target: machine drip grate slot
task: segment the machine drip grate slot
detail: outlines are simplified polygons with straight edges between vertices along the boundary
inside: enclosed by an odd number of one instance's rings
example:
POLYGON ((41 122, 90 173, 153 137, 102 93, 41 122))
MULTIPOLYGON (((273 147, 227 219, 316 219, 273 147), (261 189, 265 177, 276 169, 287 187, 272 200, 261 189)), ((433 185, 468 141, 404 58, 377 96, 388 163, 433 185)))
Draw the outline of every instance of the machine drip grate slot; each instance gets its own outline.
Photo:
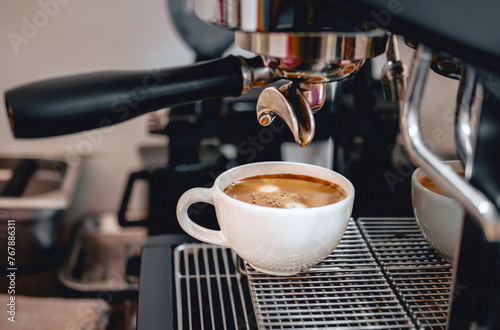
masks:
POLYGON ((408 309, 415 323, 420 327, 427 329, 444 329, 446 325, 446 318, 452 278, 452 266, 441 258, 437 252, 428 244, 420 232, 415 219, 407 218, 380 219, 375 218, 359 218, 357 222, 368 243, 398 295, 408 309))
POLYGON ((260 329, 334 328, 355 329, 415 329, 410 318, 388 282, 355 223, 351 221, 343 238, 333 253, 318 265, 308 271, 292 277, 278 277, 265 275, 246 265, 250 290, 260 329))

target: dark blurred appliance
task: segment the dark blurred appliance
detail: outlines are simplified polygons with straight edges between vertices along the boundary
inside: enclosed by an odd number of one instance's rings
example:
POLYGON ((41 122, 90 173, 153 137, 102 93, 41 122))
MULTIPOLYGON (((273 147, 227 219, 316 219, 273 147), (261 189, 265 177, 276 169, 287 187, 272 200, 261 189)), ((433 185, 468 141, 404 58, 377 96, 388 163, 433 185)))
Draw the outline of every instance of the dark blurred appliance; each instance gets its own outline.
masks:
MULTIPOLYGON (((292 133, 285 138, 307 147, 314 137, 333 138, 335 146, 335 169, 349 176, 360 193, 355 206, 354 216, 411 215, 408 195, 378 190, 383 173, 400 169, 392 163, 390 149, 399 133, 409 156, 466 209, 460 252, 454 263, 453 288, 449 296, 447 327, 451 329, 500 329, 500 318, 497 312, 500 306, 500 206, 499 107, 500 44, 498 40, 500 3, 490 0, 477 3, 462 1, 327 0, 287 1, 198 0, 195 12, 205 21, 234 31, 237 46, 258 54, 252 58, 230 56, 197 63, 191 66, 150 72, 106 72, 54 79, 22 86, 6 92, 6 106, 14 135, 23 139, 65 134, 112 125, 161 108, 171 107, 167 127, 159 130, 170 137, 170 163, 165 167, 131 175, 128 192, 136 179, 148 180, 151 186, 176 179, 187 180, 204 171, 210 176, 242 160, 253 161, 277 157, 282 135, 275 134, 266 151, 247 130, 261 130, 245 126, 255 120, 275 133, 285 123, 292 133), (419 110, 429 68, 440 74, 460 81, 456 117, 457 150, 466 168, 465 181, 447 166, 425 145, 419 122, 419 110), (240 147, 232 163, 215 148, 215 158, 201 154, 203 137, 216 137, 218 146, 230 142, 240 147), (405 43, 417 50, 408 78, 398 54, 397 35, 403 36, 405 43), (371 59, 377 56, 386 56, 382 79, 373 79, 370 69, 371 59), (338 81, 335 100, 327 103, 327 83, 338 81), (249 100, 233 99, 233 103, 222 98, 239 96, 246 92, 249 100), (241 146, 252 141, 253 149, 244 150, 241 146), (326 134, 320 133, 324 124, 326 134), (252 99, 252 91, 259 94, 252 99)), ((162 286, 162 277, 172 275, 173 265, 149 268, 171 253, 171 247, 190 239, 170 234, 153 236, 144 248, 141 283, 144 293, 139 302, 139 325, 152 324, 174 314, 172 291, 162 286)), ((176 230, 162 226, 160 216, 151 213, 145 222, 155 217, 160 225, 149 224, 153 235, 176 230)), ((150 188, 150 208, 163 199, 155 200, 156 188, 150 188)), ((161 185, 157 190, 167 194, 176 187, 161 185)), ((220 47, 217 54, 198 56, 199 60, 221 56, 220 47)), ((406 236, 397 232, 393 237, 406 236)))

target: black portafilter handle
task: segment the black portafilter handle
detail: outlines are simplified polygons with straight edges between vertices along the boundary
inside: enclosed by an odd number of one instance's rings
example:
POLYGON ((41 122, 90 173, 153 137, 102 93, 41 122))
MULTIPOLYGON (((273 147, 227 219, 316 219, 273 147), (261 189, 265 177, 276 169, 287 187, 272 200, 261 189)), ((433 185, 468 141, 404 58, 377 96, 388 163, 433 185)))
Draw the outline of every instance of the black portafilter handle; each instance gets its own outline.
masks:
POLYGON ((207 99, 241 95, 243 87, 242 69, 240 59, 234 56, 228 56, 223 58, 178 68, 135 72, 119 71, 99 72, 52 79, 29 84, 12 89, 5 93, 6 107, 14 136, 18 138, 35 138, 56 136, 109 126, 120 123, 152 111, 176 105, 207 99))

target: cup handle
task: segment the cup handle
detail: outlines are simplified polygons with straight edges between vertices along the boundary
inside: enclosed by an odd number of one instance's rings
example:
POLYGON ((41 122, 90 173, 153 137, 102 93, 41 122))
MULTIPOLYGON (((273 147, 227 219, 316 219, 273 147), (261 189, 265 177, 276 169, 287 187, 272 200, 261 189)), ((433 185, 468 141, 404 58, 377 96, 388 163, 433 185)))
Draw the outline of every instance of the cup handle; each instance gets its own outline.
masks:
POLYGON ((180 225, 187 234, 201 241, 208 243, 226 247, 229 247, 221 231, 213 230, 204 227, 197 224, 190 219, 187 212, 190 205, 199 202, 203 202, 215 205, 211 193, 211 189, 205 188, 192 188, 184 193, 178 201, 176 213, 177 213, 177 218, 180 225))

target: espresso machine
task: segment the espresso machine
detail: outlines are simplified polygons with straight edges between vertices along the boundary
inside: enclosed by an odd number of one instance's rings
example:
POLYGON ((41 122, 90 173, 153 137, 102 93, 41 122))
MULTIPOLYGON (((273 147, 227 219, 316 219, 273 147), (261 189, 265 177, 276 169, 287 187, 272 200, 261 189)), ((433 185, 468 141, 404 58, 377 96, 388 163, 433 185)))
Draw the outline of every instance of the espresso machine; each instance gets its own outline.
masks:
MULTIPOLYGON (((169 123, 155 131, 171 138, 171 164, 165 168, 143 171, 131 175, 119 214, 123 225, 148 224, 152 237, 143 249, 138 327, 143 329, 172 327, 183 322, 197 328, 192 311, 187 318, 180 311, 185 305, 175 305, 174 288, 180 286, 177 264, 188 269, 189 262, 176 259, 177 253, 189 250, 190 246, 174 251, 175 246, 194 241, 166 222, 178 223, 163 206, 176 203, 174 188, 184 191, 188 186, 161 184, 175 179, 189 184, 209 185, 219 172, 243 162, 280 159, 278 146, 285 141, 293 141, 305 148, 315 139, 334 139, 334 169, 346 175, 358 190, 353 217, 407 217, 412 215, 408 186, 401 186, 400 190, 384 191, 376 178, 383 178, 382 173, 402 165, 393 163, 390 147, 401 141, 409 158, 428 173, 448 194, 460 202, 466 210, 459 253, 451 269, 444 324, 449 329, 500 329, 500 191, 499 127, 500 45, 496 31, 500 31, 497 15, 500 5, 492 0, 475 3, 463 1, 332 0, 280 1, 196 0, 196 15, 206 22, 234 32, 235 45, 254 53, 254 57, 228 56, 221 58, 221 50, 198 56, 197 63, 186 67, 146 72, 105 72, 53 79, 15 88, 5 93, 6 106, 13 134, 19 138, 35 138, 67 134, 92 129, 100 129, 170 106, 169 123), (426 146, 420 125, 420 109, 429 70, 459 82, 455 126, 457 152, 465 168, 465 179, 459 176, 426 146), (148 218, 131 221, 125 218, 126 205, 134 182, 140 178, 150 182, 150 204, 161 205, 148 218), (201 136, 217 136, 219 142, 237 144, 237 155, 231 160, 216 151, 209 162, 199 156, 201 136), (398 50, 403 44, 416 50, 413 62, 402 64, 398 50), (374 57, 385 57, 381 79, 375 79, 370 68, 374 57), (274 136, 267 143, 250 143, 266 134, 274 136), (335 99, 329 97, 329 85, 336 83, 335 99)), ((253 292, 251 301, 243 299, 240 308, 231 293, 225 292, 219 297, 235 317, 234 328, 252 327, 246 313, 261 298, 253 292)), ((412 306, 402 304, 401 312, 411 320, 403 326, 395 321, 377 326, 384 328, 424 328, 412 306)), ((390 278, 387 286, 399 302, 406 302, 373 246, 369 248, 385 278, 390 278)), ((365 225, 372 220, 362 220, 350 230, 369 240, 365 225)), ((297 315, 290 324, 315 326, 316 322, 297 315)), ((199 320, 215 320, 199 305, 199 320)), ((237 274, 246 274, 239 260, 231 268, 237 274)), ((347 319, 342 319, 326 325, 350 327, 347 319)), ((255 326, 264 327, 259 313, 255 312, 255 326)), ((215 281, 229 280, 229 273, 221 272, 215 281)), ((240 282, 228 286, 247 292, 240 282)), ((249 275, 250 292, 256 278, 249 275)), ((219 251, 210 256, 211 260, 226 252, 219 251)), ((199 276, 192 281, 199 283, 208 277, 199 276)), ((359 309, 361 319, 366 310, 359 309)), ((208 221, 204 215, 198 221, 208 221)))

